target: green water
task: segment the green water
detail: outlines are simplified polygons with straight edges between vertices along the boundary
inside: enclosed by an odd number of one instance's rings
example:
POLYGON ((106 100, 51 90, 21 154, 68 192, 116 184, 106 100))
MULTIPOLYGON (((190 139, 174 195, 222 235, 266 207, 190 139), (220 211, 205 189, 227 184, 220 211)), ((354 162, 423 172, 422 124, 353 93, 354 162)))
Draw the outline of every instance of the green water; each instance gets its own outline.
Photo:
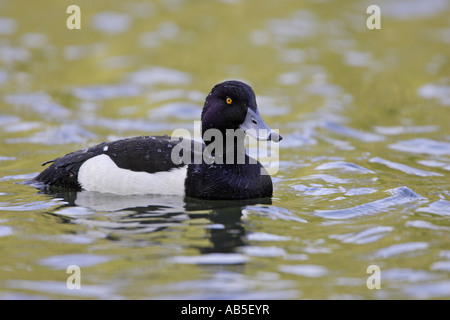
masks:
POLYGON ((450 127, 450 36, 449 3, 443 0, 385 1, 376 3, 381 7, 381 29, 369 30, 366 26, 368 1, 130 1, 10 1, 0 2, 0 299, 82 298, 103 299, 450 299, 450 127), (273 176, 274 196, 271 203, 251 202, 194 203, 178 197, 122 197, 84 192, 46 193, 22 183, 42 170, 40 163, 96 143, 132 136, 170 134, 175 128, 191 129, 199 118, 203 101, 213 85, 225 79, 242 79, 253 86, 262 116, 271 128, 280 130, 279 169, 273 176), (66 8, 73 3, 81 8, 81 30, 68 30, 66 8), (81 267, 81 289, 67 289, 68 265, 81 267), (379 267, 380 289, 368 289, 368 266, 379 267))

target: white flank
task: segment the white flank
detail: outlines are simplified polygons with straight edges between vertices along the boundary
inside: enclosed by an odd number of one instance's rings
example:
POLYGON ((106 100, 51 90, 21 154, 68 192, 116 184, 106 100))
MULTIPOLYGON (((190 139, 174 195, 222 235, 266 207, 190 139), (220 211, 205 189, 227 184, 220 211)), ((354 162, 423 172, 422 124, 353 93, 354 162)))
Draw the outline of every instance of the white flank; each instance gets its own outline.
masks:
POLYGON ((109 156, 102 154, 86 161, 80 168, 78 175, 78 180, 84 190, 125 195, 140 195, 149 194, 172 195, 184 195, 184 183, 187 172, 187 166, 176 168, 166 172, 149 173, 143 172, 137 172, 120 168, 115 164, 109 156))

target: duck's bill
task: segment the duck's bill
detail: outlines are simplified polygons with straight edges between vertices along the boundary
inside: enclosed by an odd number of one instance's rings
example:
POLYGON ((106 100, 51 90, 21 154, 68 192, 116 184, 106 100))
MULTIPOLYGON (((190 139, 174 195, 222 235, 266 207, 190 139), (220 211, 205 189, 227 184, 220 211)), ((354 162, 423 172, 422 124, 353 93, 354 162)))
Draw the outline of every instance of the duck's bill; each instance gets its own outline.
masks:
POLYGON ((258 140, 270 140, 276 142, 282 141, 282 137, 277 133, 267 126, 257 111, 256 112, 249 108, 248 108, 246 117, 244 121, 240 126, 242 130, 254 138, 258 140))

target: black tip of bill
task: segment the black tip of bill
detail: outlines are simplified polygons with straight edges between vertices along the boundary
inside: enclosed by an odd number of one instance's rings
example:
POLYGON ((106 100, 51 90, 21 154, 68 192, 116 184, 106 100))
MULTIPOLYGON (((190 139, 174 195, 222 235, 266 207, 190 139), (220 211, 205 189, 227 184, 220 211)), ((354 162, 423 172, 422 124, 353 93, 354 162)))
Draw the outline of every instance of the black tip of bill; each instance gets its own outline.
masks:
POLYGON ((280 142, 283 138, 282 136, 277 133, 272 131, 269 136, 268 139, 269 141, 280 142))

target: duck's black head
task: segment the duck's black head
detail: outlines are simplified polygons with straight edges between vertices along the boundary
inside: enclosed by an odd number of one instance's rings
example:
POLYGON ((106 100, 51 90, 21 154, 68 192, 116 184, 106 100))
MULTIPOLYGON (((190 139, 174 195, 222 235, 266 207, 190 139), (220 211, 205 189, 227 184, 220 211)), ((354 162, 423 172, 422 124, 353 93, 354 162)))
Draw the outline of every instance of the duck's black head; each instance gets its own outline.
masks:
POLYGON ((202 122, 202 136, 209 129, 217 129, 224 133, 229 129, 237 130, 241 129, 259 140, 272 140, 277 142, 281 140, 281 136, 274 132, 265 124, 258 111, 255 94, 252 88, 248 85, 239 81, 225 81, 214 86, 209 94, 206 98, 201 118, 202 122))

